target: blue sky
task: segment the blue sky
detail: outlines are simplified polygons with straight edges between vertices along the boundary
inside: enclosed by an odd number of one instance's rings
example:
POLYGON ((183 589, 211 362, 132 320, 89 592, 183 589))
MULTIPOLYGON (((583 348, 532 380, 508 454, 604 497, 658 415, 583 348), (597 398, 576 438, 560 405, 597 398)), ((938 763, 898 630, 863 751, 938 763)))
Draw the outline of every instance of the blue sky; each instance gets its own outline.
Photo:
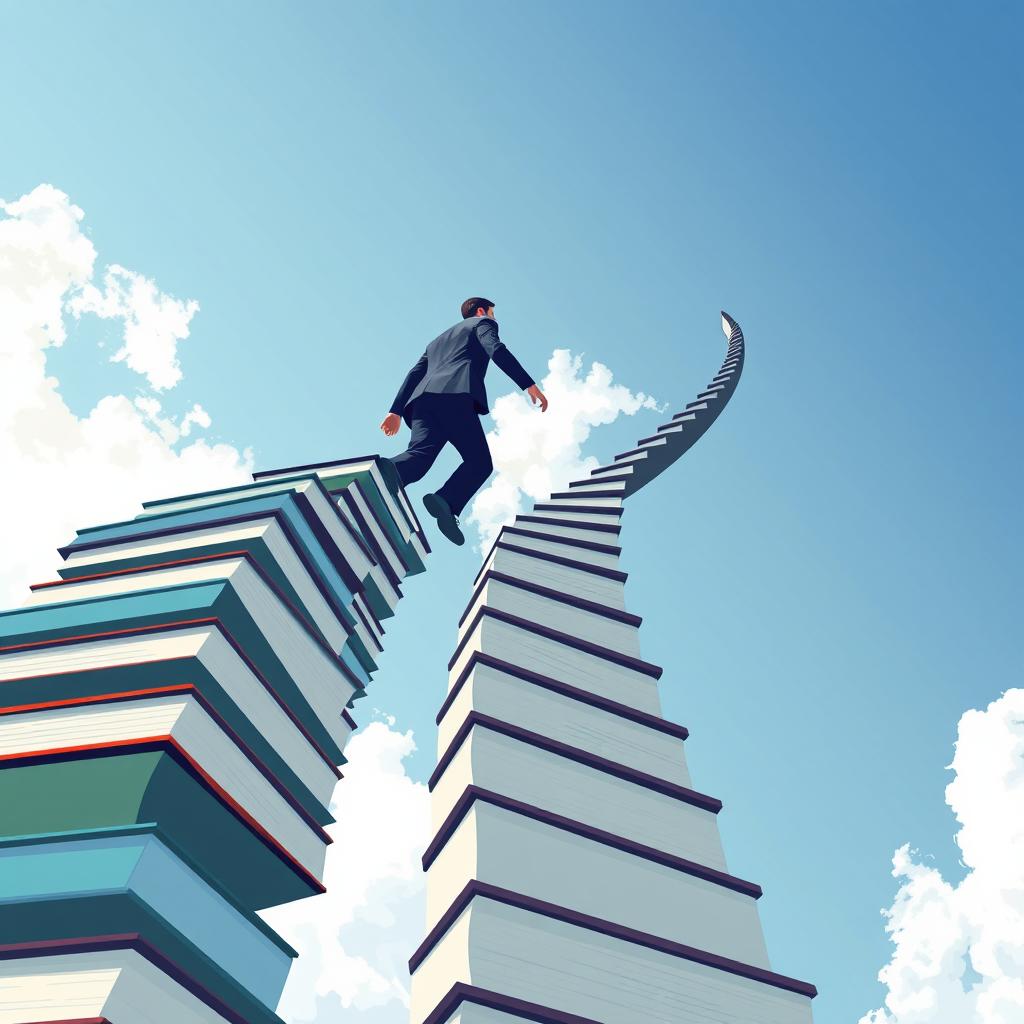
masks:
MULTIPOLYGON (((662 665, 665 714, 686 724, 694 784, 725 801, 721 822, 730 869, 763 885, 762 914, 774 968, 818 984, 817 1024, 854 1021, 884 997, 875 976, 890 954, 879 909, 893 901, 892 851, 909 841, 954 880, 963 873, 944 796, 959 716, 1020 682, 1020 346, 1014 338, 1020 280, 1020 7, 1011 5, 520 2, 516 4, 438 3, 5 5, 0 196, 10 201, 47 181, 70 195, 102 260, 133 268, 201 307, 179 352, 186 384, 165 396, 165 408, 180 415, 196 400, 213 416, 209 437, 253 450, 258 469, 399 448, 376 430, 406 369, 473 292, 494 297, 504 340, 537 376, 558 346, 610 366, 617 381, 679 408, 707 382, 723 356, 718 309, 737 317, 749 341, 745 375, 728 411, 676 470, 628 508, 623 539, 630 609, 644 616, 643 655, 662 665)), ((478 555, 438 543, 428 576, 409 581, 372 699, 418 739, 409 770, 423 780, 433 763, 433 716, 478 555)), ((47 363, 81 416, 101 395, 138 386, 126 365, 109 365, 105 322, 83 322, 47 363)), ((650 432, 664 417, 644 410, 593 433, 586 452, 604 458, 650 432)))

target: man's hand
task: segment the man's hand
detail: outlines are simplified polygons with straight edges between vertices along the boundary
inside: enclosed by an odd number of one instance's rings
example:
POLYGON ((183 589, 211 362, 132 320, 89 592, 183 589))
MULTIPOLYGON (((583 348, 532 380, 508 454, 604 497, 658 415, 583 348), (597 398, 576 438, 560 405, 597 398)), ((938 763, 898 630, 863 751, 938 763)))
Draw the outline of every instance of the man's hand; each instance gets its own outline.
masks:
POLYGON ((531 399, 531 402, 535 405, 539 403, 541 408, 541 412, 545 412, 548 406, 548 401, 537 385, 533 384, 527 389, 527 393, 531 399))
POLYGON ((394 436, 400 428, 401 424, 401 417, 395 413, 389 413, 385 418, 380 425, 380 429, 389 437, 394 436))

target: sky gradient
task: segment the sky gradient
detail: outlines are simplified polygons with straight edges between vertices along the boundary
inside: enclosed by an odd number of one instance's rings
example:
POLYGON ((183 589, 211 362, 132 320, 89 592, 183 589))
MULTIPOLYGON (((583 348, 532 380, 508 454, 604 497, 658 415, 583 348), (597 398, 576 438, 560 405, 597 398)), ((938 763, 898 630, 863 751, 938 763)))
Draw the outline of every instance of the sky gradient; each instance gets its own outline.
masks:
MULTIPOLYGON (((764 886, 761 912, 774 969, 817 984, 816 1024, 854 1022, 885 995, 875 976, 890 955, 879 910, 893 901, 892 852, 907 841, 955 881, 963 872, 944 795, 959 717, 1021 682, 1020 379, 1024 361, 1016 335, 1021 265, 1021 7, 1012 5, 520 2, 516 4, 427 3, 3 5, 8 40, 0 81, 8 105, 0 145, 0 197, 10 200, 50 182, 86 211, 85 229, 104 260, 139 270, 200 307, 179 354, 186 382, 164 400, 178 416, 199 401, 214 419, 208 437, 253 450, 257 470, 401 448, 376 430, 405 372, 471 293, 493 297, 503 339, 538 378, 555 347, 607 364, 618 382, 678 409, 708 382, 724 355, 719 308, 742 323, 749 349, 743 378, 727 413, 671 473, 629 503, 622 530, 629 610, 643 615, 642 655, 663 666, 664 713, 692 730, 687 752, 696 787, 725 801, 720 820, 730 871, 764 886)), ((409 580, 369 702, 417 736, 410 772, 422 781, 433 767, 433 720, 478 555, 435 539, 429 574, 409 580)), ((105 394, 137 387, 128 367, 108 363, 103 323, 85 322, 46 362, 80 415, 105 394)), ((606 459, 666 418, 643 409, 593 433, 585 452, 606 459)), ((436 484, 454 463, 448 454, 427 480, 436 484)), ((510 390, 492 370, 491 396, 510 390)))

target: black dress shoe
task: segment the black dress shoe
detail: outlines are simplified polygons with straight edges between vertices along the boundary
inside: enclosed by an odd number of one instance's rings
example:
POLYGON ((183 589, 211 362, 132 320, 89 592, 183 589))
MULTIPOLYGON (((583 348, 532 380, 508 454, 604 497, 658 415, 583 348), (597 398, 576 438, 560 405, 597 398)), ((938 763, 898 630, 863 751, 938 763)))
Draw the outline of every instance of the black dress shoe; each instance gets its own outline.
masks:
POLYGON ((440 532, 455 545, 464 545, 465 538, 459 526, 458 521, 447 502, 439 495, 435 493, 429 493, 423 496, 423 503, 428 512, 437 522, 440 532))

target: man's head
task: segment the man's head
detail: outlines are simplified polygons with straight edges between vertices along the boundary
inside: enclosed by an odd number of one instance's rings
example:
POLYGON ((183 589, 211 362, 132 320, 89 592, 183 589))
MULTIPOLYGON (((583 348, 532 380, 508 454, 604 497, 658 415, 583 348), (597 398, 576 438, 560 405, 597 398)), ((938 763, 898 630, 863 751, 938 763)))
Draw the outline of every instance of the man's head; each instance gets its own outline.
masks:
POLYGON ((486 316, 493 317, 494 313, 494 304, 492 300, 478 296, 468 298, 461 304, 461 314, 464 319, 476 316, 486 316))

